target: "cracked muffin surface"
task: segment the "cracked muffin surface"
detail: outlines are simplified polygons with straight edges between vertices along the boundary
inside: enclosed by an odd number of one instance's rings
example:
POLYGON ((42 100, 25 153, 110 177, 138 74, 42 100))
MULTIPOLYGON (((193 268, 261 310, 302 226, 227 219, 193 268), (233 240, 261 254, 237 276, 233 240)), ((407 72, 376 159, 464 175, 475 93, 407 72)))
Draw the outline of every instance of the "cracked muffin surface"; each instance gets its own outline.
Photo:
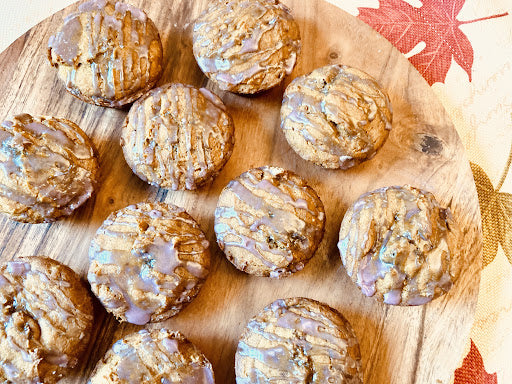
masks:
POLYGON ((323 237, 325 220, 325 214, 323 205, 315 191, 307 185, 306 181, 294 173, 277 167, 266 166, 247 171, 230 182, 221 193, 215 212, 215 231, 219 246, 236 268, 250 274, 279 278, 287 276, 303 269, 315 252, 323 237))
POLYGON ((34 117, 28 114, 22 114, 0 123, 0 211, 21 222, 34 223, 51 222, 60 217, 69 215, 88 200, 93 194, 97 186, 98 173, 98 162, 90 139, 76 124, 66 119, 51 117, 34 117))
POLYGON ((341 225, 338 246, 343 264, 348 274, 366 296, 373 296, 387 304, 408 306, 425 304, 433 299, 446 293, 457 279, 459 272, 459 262, 457 258, 457 227, 449 209, 443 209, 431 193, 410 186, 400 187, 396 186, 382 188, 362 195, 347 211, 341 225))
POLYGON ((0 320, 3 325, 0 329, 0 381, 7 383, 55 383, 72 368, 76 366, 88 343, 93 324, 93 309, 91 297, 78 275, 68 267, 47 257, 21 257, 0 265, 0 320))
POLYGON ((265 383, 342 384, 363 384, 359 343, 349 322, 337 311, 322 303, 306 298, 290 298, 277 300, 268 306, 260 313, 250 320, 239 341, 235 358, 236 384, 265 383))
POLYGON ((206 357, 189 341, 180 332, 173 332, 166 329, 158 330, 144 330, 131 334, 116 342, 97 365, 90 379, 89 384, 132 384, 136 383, 155 384, 215 384, 212 366, 206 357))
POLYGON ((193 51, 197 62, 202 71, 223 90, 245 94, 252 94, 269 89, 280 83, 284 76, 291 73, 295 65, 301 47, 299 27, 292 17, 289 9, 277 0, 215 0, 195 21, 193 33, 193 51))
POLYGON ((221 99, 205 88, 197 89, 191 86, 177 83, 172 83, 152 90, 143 98, 134 103, 124 123, 121 142, 125 159, 134 172, 142 179, 153 185, 174 190, 188 190, 197 189, 217 176, 230 157, 234 147, 234 124, 221 99))
POLYGON ((209 272, 210 262, 209 243, 196 221, 182 208, 170 204, 158 203, 139 203, 112 213, 98 230, 89 249, 90 264, 88 274, 91 289, 101 302, 107 311, 111 313, 119 320, 139 325, 165 320, 175 315, 197 295, 209 272))
POLYGON ((58 68, 58 76, 64 82, 68 92, 86 102, 102 106, 119 108, 136 100, 155 85, 162 71, 163 48, 157 28, 145 12, 124 2, 101 0, 92 0, 79 5, 78 11, 67 16, 62 26, 50 39, 48 45, 48 58, 52 66, 58 68))
POLYGON ((391 129, 392 117, 391 103, 387 94, 372 77, 360 70, 344 65, 332 65, 316 69, 309 74, 295 78, 285 90, 281 111, 281 127, 289 144, 302 158, 329 169, 347 169, 373 157, 386 140, 391 129))

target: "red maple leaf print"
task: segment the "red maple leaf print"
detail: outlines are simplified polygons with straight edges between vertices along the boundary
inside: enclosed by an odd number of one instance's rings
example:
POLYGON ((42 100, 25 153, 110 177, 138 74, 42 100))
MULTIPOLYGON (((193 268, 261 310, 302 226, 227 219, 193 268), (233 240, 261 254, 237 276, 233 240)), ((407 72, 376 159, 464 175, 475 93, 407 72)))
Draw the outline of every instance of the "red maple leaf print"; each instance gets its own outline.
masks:
POLYGON ((422 7, 416 8, 401 0, 379 0, 380 7, 376 9, 372 8, 359 8, 359 18, 371 26, 389 40, 401 53, 408 53, 422 41, 426 44, 425 49, 419 53, 408 58, 411 62, 431 85, 437 82, 444 82, 451 63, 452 57, 467 73, 471 82, 472 77, 473 49, 466 35, 459 29, 460 25, 482 20, 508 15, 508 13, 486 17, 469 21, 459 22, 456 18, 466 0, 422 0, 422 7))
POLYGON ((497 373, 489 374, 485 370, 482 357, 473 341, 471 339, 471 345, 469 353, 464 359, 461 367, 455 370, 455 375, 454 384, 497 384, 497 373))

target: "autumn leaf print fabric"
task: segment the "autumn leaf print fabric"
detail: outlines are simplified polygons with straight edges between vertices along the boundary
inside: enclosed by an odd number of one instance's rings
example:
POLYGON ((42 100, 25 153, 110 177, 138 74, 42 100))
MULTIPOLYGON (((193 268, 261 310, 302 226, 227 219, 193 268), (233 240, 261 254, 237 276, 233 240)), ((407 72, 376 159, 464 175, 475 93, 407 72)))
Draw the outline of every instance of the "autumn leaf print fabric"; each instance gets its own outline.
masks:
POLYGON ((497 254, 499 245, 502 248, 509 262, 512 263, 512 225, 512 194, 500 192, 505 178, 510 166, 510 162, 508 162, 504 174, 497 187, 495 188, 484 170, 477 164, 471 163, 471 167, 474 177, 477 189, 480 206, 482 221, 482 227, 484 239, 483 262, 484 267, 491 263, 495 258, 497 254))
POLYGON ((474 342, 471 340, 470 350, 467 356, 464 358, 462 366, 455 371, 455 377, 454 382, 457 384, 497 384, 497 373, 490 374, 485 371, 483 360, 474 342))
POLYGON ((463 68, 471 82, 474 57, 473 48, 467 36, 461 30, 459 26, 498 17, 504 17, 505 13, 480 18, 475 20, 459 21, 457 16, 466 0, 424 0, 421 7, 414 7, 402 0, 387 0, 380 2, 379 8, 359 8, 359 18, 371 26, 385 37, 404 54, 412 52, 414 48, 423 46, 422 50, 408 58, 411 62, 431 85, 437 82, 443 82, 451 65, 452 59, 463 68))
POLYGON ((362 20, 384 36, 400 51, 423 76, 440 99, 451 118, 463 142, 470 160, 480 203, 483 234, 483 261, 478 302, 474 323, 464 356, 460 356, 460 367, 454 372, 452 384, 512 384, 512 255, 512 176, 510 171, 512 156, 512 0, 327 0, 362 20))

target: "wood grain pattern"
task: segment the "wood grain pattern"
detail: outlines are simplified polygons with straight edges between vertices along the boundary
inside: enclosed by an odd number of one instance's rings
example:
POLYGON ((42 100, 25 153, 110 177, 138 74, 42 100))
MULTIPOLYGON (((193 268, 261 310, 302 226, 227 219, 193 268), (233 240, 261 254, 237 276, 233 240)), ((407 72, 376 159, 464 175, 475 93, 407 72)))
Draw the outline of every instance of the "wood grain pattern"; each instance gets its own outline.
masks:
MULTIPOLYGON (((67 94, 45 57, 48 38, 76 4, 46 20, 21 37, 0 55, 0 117, 23 112, 64 117, 76 122, 91 137, 99 152, 102 184, 98 194, 73 216, 53 224, 29 225, 16 223, 4 217, 0 218, 0 259, 6 260, 18 255, 47 255, 68 264, 85 277, 88 264, 87 250, 94 233, 111 211, 142 201, 166 201, 185 207, 200 223, 212 244, 213 262, 211 274, 197 299, 175 318, 149 328, 167 327, 180 330, 204 351, 213 364, 218 383, 234 383, 234 355, 238 338, 250 317, 277 298, 304 296, 325 302, 342 312, 352 324, 360 341, 366 383, 450 383, 455 368, 459 364, 473 318, 480 278, 481 244, 480 214, 473 178, 460 140, 442 106, 421 76, 392 45, 365 24, 322 0, 286 0, 300 25, 303 38, 303 51, 294 72, 281 86, 256 97, 244 97, 222 92, 206 80, 193 59, 191 41, 191 21, 208 5, 208 0, 129 0, 147 11, 161 32, 166 60, 164 75, 160 82, 177 81, 210 88, 222 97, 235 121, 236 143, 232 158, 216 180, 197 192, 172 192, 151 187, 134 176, 124 160, 119 143, 120 131, 126 112, 87 105, 67 94), (336 246, 339 226, 347 206, 363 192, 383 186, 406 183, 432 191, 444 206, 450 207, 461 226, 461 258, 463 265, 461 277, 449 294, 423 307, 407 308, 390 307, 363 296, 343 271, 336 246), (281 166, 295 171, 307 179, 318 192, 326 207, 327 221, 325 237, 317 253, 305 270, 280 281, 248 276, 237 271, 224 257, 215 244, 213 229, 213 214, 219 193, 228 181, 249 168, 267 164, 281 166), (358 67, 375 76, 388 91, 394 108, 394 125, 388 140, 374 159, 347 171, 328 171, 302 160, 290 149, 279 127, 279 109, 284 88, 293 78, 330 63, 343 63, 358 67)), ((96 329, 83 363, 66 383, 85 383, 96 362, 116 339, 141 327, 118 323, 97 304, 96 329)))

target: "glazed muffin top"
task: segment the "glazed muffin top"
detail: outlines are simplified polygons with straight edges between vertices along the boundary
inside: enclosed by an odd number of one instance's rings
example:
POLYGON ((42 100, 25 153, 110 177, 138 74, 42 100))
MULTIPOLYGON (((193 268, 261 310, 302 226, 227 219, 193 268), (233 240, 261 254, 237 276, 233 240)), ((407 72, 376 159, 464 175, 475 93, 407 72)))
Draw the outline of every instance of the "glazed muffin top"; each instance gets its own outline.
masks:
POLYGON ((123 384, 143 383, 148 384, 215 384, 214 376, 211 364, 203 354, 194 345, 178 332, 173 332, 166 329, 151 330, 144 330, 131 334, 116 342, 97 365, 90 379, 90 384, 110 383, 123 384))
POLYGON ((91 142, 84 132, 74 123, 66 119, 50 117, 36 117, 26 114, 21 114, 0 124, 0 211, 7 214, 15 220, 31 223, 51 222, 62 216, 69 215, 91 197, 97 184, 98 174, 98 162, 91 142))
POLYGON ((98 230, 89 249, 90 264, 88 278, 92 290, 108 311, 120 320, 140 325, 150 322, 162 321, 176 314, 197 295, 209 272, 210 261, 209 244, 196 221, 182 208, 170 204, 158 203, 139 203, 122 209, 111 214, 98 230))
POLYGON ((374 156, 387 139, 392 126, 392 110, 388 95, 371 76, 358 69, 343 65, 332 65, 316 69, 309 74, 294 79, 286 89, 281 110, 281 127, 289 144, 301 157, 323 167, 333 169, 346 169, 369 159, 374 156))
POLYGON ((301 44, 299 28, 287 7, 275 0, 215 0, 199 17, 195 23, 193 34, 193 49, 198 65, 209 78, 218 84, 221 89, 244 94, 253 94, 270 88, 280 83, 286 74, 290 74, 295 65, 301 44))
POLYGON ((278 376, 280 382, 325 384, 329 383, 348 384, 362 384, 362 370, 359 343, 349 322, 338 312, 327 305, 308 298, 289 298, 275 301, 250 320, 239 341, 235 359, 236 384, 264 383, 271 382, 278 376))
POLYGON ((0 319, 3 325, 0 329, 0 381, 12 383, 55 383, 71 368, 76 366, 88 343, 93 323, 93 309, 91 297, 78 275, 67 266, 46 257, 21 257, 0 265, 0 300, 1 304, 0 319))
POLYGON ((422 305, 447 292, 457 279, 459 269, 456 252, 456 239, 457 227, 449 209, 443 209, 431 193, 408 186, 403 187, 396 186, 382 188, 365 194, 355 201, 347 211, 341 225, 338 246, 343 264, 348 274, 366 296, 374 296, 379 300, 392 305, 422 305))
POLYGON ((205 88, 197 89, 191 86, 177 83, 172 83, 152 90, 144 97, 133 104, 124 123, 121 141, 125 159, 136 175, 153 185, 174 190, 192 190, 200 187, 217 175, 230 157, 234 147, 234 124, 221 99, 205 88))
POLYGON ((58 32, 50 38, 48 45, 48 57, 52 66, 57 67, 59 76, 65 83, 67 89, 70 93, 86 102, 107 107, 121 107, 132 102, 154 86, 162 71, 163 49, 158 31, 154 24, 142 10, 126 3, 102 0, 93 0, 80 5, 77 12, 67 16, 58 32))
POLYGON ((218 243, 228 259, 239 269, 250 274, 278 278, 288 276, 295 272, 302 270, 314 254, 323 237, 325 214, 323 205, 319 197, 303 178, 292 172, 278 167, 265 166, 247 171, 230 182, 221 193, 215 213, 215 231, 218 243))

